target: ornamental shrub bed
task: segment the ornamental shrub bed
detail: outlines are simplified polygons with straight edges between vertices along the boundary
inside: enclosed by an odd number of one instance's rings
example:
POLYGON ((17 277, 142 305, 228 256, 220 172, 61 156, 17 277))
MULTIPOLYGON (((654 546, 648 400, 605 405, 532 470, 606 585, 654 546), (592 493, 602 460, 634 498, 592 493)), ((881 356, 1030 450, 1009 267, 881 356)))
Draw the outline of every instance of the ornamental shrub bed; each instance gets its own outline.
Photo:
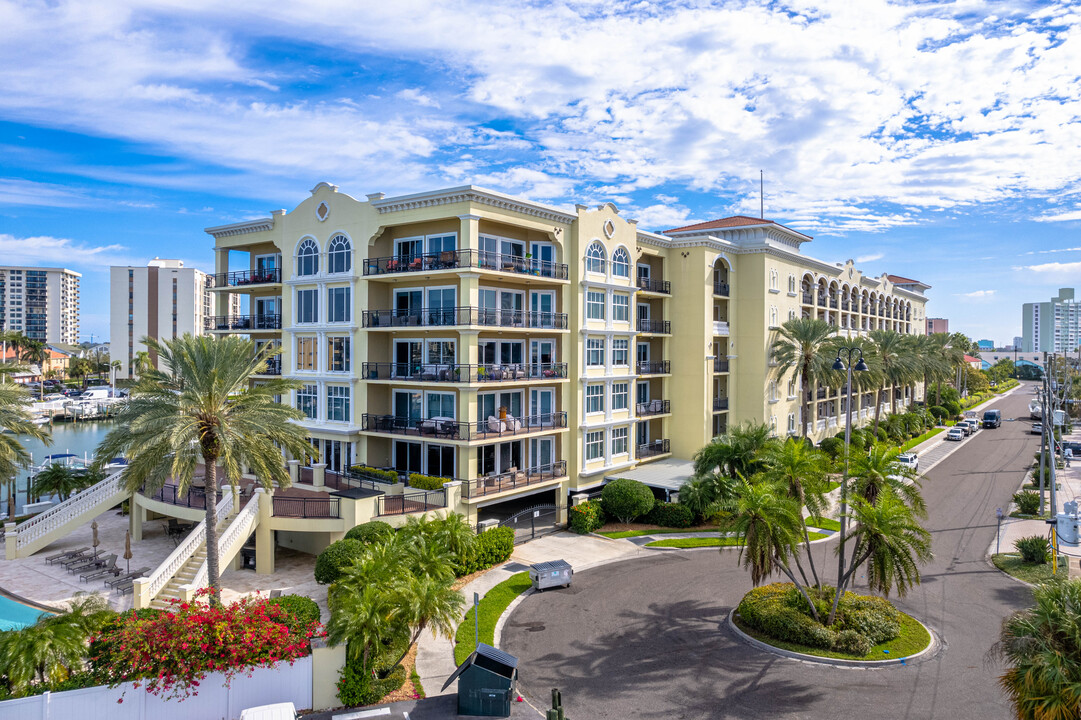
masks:
POLYGON ((1021 538, 1015 541, 1014 546, 1020 554, 1023 562, 1031 564, 1044 564, 1048 563, 1051 557, 1051 546, 1049 541, 1045 536, 1034 535, 1021 538))
POLYGON ((356 526, 350 529, 345 535, 345 539, 357 540, 363 543, 368 544, 383 542, 393 536, 394 532, 394 528, 387 523, 380 521, 371 521, 356 526))
POLYGON ((442 489, 444 484, 449 481, 447 478, 423 475, 418 473, 411 473, 408 477, 408 485, 413 488, 423 490, 433 491, 442 489))
POLYGON ((1040 496, 1038 492, 1028 491, 1022 491, 1013 495, 1013 501, 1017 506, 1020 513, 1027 515, 1034 515, 1039 512, 1040 500, 1040 496))
POLYGON ((579 534, 594 532, 605 524, 606 518, 601 503, 596 501, 587 501, 579 505, 569 508, 569 526, 572 531, 579 534))
POLYGON ((401 688, 407 678, 407 672, 403 665, 393 666, 398 657, 405 653, 408 637, 395 641, 373 662, 371 673, 365 673, 361 662, 354 660, 348 661, 342 670, 337 684, 339 700, 346 706, 358 706, 374 704, 390 693, 401 688))
POLYGON ((498 527, 486 531, 476 536, 465 558, 460 558, 456 570, 456 575, 463 576, 505 562, 513 552, 514 546, 514 530, 508 527, 498 527))
POLYGON ((350 467, 350 471, 355 474, 365 475, 383 482, 393 484, 397 484, 400 480, 398 472, 391 470, 384 470, 364 465, 356 465, 350 467))
POLYGON ((281 616, 280 620, 293 631, 300 632, 314 623, 320 623, 321 612, 317 603, 309 597, 292 594, 269 599, 266 604, 282 608, 288 617, 281 616))
POLYGON ((659 502, 654 505, 653 509, 642 518, 643 522, 669 528, 687 528, 694 524, 695 516, 687 506, 676 503, 667 503, 659 502))
POLYGON ((317 558, 314 570, 314 576, 316 581, 321 584, 330 584, 338 580, 342 575, 344 570, 364 553, 365 544, 359 540, 351 539, 344 539, 330 544, 317 558))
MULTIPOLYGON (((814 620, 803 596, 792 583, 775 583, 756 588, 744 596, 738 608, 740 618, 749 626, 777 640, 858 656, 866 655, 874 646, 895 639, 900 635, 903 615, 884 599, 873 596, 860 596, 847 591, 839 601, 836 623, 828 627, 814 620)), ((834 589, 825 585, 821 590, 806 588, 821 618, 828 617, 834 589)))

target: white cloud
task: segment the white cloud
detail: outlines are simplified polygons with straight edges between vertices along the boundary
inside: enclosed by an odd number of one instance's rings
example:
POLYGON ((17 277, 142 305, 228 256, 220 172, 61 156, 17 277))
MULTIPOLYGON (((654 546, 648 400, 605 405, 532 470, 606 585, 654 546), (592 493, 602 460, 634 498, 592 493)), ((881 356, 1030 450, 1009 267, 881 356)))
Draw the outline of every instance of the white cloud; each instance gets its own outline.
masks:
POLYGON ((1081 262, 1053 262, 1047 263, 1017 267, 1013 268, 1018 271, 1033 273, 1046 277, 1048 279, 1060 278, 1065 279, 1074 279, 1081 270, 1081 262))
POLYGON ((1037 222, 1060 222, 1081 220, 1081 210, 1076 210, 1058 213, 1048 214, 1034 218, 1037 222))
POLYGON ((964 293, 954 293, 958 297, 962 297, 972 299, 989 299, 996 294, 996 290, 981 290, 964 293))
POLYGON ((406 101, 415 103, 421 106, 438 108, 440 104, 416 88, 408 88, 400 91, 394 95, 398 98, 406 101))
POLYGON ((136 264, 141 261, 132 255, 127 247, 117 244, 99 246, 89 245, 69 239, 46 236, 20 238, 9 234, 0 234, 0 255, 6 264, 61 266, 75 269, 88 267, 96 270, 105 269, 111 265, 127 265, 136 264))
POLYGON ((855 258, 855 263, 865 263, 874 261, 879 260, 885 257, 884 253, 879 252, 861 256, 855 258))
POLYGON ((1046 254, 1081 251, 1081 247, 1070 247, 1068 248, 1060 248, 1040 250, 1030 251, 1023 253, 1023 255, 1046 254))

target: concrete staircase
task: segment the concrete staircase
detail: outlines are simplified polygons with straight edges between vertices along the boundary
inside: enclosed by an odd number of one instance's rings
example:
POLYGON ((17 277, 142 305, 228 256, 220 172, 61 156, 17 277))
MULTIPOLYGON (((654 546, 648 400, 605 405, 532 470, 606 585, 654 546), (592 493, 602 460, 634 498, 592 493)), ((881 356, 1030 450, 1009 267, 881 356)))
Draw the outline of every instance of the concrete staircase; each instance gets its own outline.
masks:
POLYGON ((183 600, 181 588, 191 584, 194 580, 201 566, 206 560, 206 546, 204 542, 150 603, 150 608, 167 609, 171 607, 169 600, 183 600))
POLYGON ((109 476, 96 484, 16 526, 5 525, 5 555, 8 560, 27 557, 69 534, 73 530, 128 498, 130 494, 122 487, 122 471, 109 476))

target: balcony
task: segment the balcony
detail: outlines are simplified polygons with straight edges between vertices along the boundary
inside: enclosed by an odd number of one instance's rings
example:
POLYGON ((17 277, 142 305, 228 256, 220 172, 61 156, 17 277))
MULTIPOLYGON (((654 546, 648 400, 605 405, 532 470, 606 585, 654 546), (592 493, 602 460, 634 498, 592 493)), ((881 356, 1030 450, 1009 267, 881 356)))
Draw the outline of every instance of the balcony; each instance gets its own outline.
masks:
POLYGON ((729 398, 725 397, 714 397, 713 400, 713 411, 717 412, 722 411, 728 410, 729 406, 729 398))
POLYGON ((204 490, 191 486, 186 493, 180 494, 178 486, 171 484, 164 484, 156 493, 150 494, 142 493, 146 498, 164 502, 174 506, 206 510, 206 496, 204 490))
POLYGON ((377 497, 376 516, 382 516, 421 513, 446 507, 446 494, 444 489, 439 490, 408 493, 401 495, 381 495, 377 497))
POLYGON ((641 375, 670 374, 670 361, 656 361, 654 362, 637 362, 637 374, 641 375))
POLYGON ((665 400, 655 399, 648 402, 641 402, 636 404, 636 415, 640 417, 667 414, 671 413, 670 406, 670 400, 665 400))
POLYGON ((670 439, 658 439, 647 443, 636 446, 636 458, 643 459, 670 453, 670 439))
POLYGON ((669 281, 656 279, 639 277, 637 280, 637 286, 641 291, 663 294, 671 294, 671 285, 669 281))
POLYGON ((829 307, 832 309, 837 309, 838 307, 838 300, 835 298, 831 297, 829 300, 829 307))
POLYGON ((249 332, 258 331, 270 331, 281 330, 281 314, 265 314, 263 315, 243 315, 209 316, 204 319, 204 328, 208 331, 245 331, 249 332))
POLYGON ((807 305, 813 304, 813 297, 811 293, 804 292, 802 295, 802 303, 807 305))
POLYGON ((568 316, 564 313, 540 312, 508 309, 481 308, 466 306, 445 308, 424 308, 405 310, 365 310, 362 314, 362 327, 395 329, 413 327, 473 326, 530 329, 548 329, 565 330, 568 326, 568 316))
POLYGON ((818 298, 818 303, 817 301, 818 306, 825 307, 827 306, 827 297, 824 295, 820 295, 818 298))
POLYGON ((438 382, 455 383, 478 382, 520 382, 530 380, 561 380, 567 378, 567 363, 540 363, 505 365, 499 364, 424 364, 367 362, 363 364, 362 376, 369 380, 406 380, 416 382, 438 382))
POLYGON ((281 268, 272 268, 263 270, 249 271, 238 271, 223 273, 219 273, 207 276, 207 287, 214 289, 241 287, 256 285, 281 284, 281 268))
POLYGON ((364 262, 363 274, 367 276, 473 268, 551 279, 564 280, 568 279, 568 265, 541 261, 534 259, 473 250, 452 250, 433 253, 405 255, 369 259, 364 262))
POLYGON ((565 460, 561 460, 554 463, 524 470, 513 469, 503 473, 491 473, 487 476, 471 480, 463 484, 463 498, 477 498, 504 492, 512 491, 540 483, 565 477, 567 473, 565 460))
POLYGON ((274 517, 306 518, 340 518, 339 497, 316 498, 306 497, 274 496, 272 500, 273 512, 274 517))
POLYGON ((639 333, 662 334, 671 334, 671 326, 670 321, 664 320, 640 319, 637 320, 637 330, 639 333))
POLYGON ((730 333, 729 325, 727 321, 713 321, 713 335, 718 336, 728 336, 730 333))
POLYGON ((729 372, 730 364, 727 359, 713 358, 713 373, 725 373, 729 372))
POLYGON ((266 367, 255 375, 278 376, 282 375, 282 364, 280 356, 276 356, 267 360, 266 367))
POLYGON ((727 297, 730 295, 730 289, 728 283, 718 281, 714 283, 713 292, 714 295, 722 296, 727 297))
POLYGON ((567 413, 563 411, 522 417, 491 418, 473 423, 443 417, 423 418, 412 418, 366 413, 362 415, 362 431, 414 436, 426 436, 434 439, 457 440, 484 440, 494 438, 509 437, 548 430, 567 428, 567 413))

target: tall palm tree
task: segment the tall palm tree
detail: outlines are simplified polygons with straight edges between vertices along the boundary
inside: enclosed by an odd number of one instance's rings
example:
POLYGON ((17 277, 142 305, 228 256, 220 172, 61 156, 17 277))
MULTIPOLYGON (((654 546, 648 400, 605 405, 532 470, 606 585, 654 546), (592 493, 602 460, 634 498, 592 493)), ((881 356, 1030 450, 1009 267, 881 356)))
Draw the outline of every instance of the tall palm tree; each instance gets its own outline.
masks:
POLYGON ((891 330, 871 330, 868 335, 875 351, 875 355, 881 374, 881 383, 877 391, 874 424, 876 434, 879 426, 881 407, 881 394, 888 386, 891 403, 891 412, 896 412, 895 388, 906 383, 913 376, 914 365, 906 336, 891 330))
POLYGON ((150 493, 159 490, 170 477, 177 482, 180 492, 186 492, 199 465, 205 467, 206 509, 206 554, 212 602, 217 602, 219 583, 218 535, 216 517, 220 467, 225 481, 235 488, 247 466, 265 488, 287 487, 291 482, 282 457, 282 448, 296 458, 314 452, 303 429, 293 421, 304 418, 300 411, 279 403, 274 397, 287 394, 299 384, 279 377, 253 385, 251 378, 265 369, 268 359, 281 350, 269 342, 257 352, 253 341, 235 337, 186 336, 162 343, 148 337, 142 341, 155 351, 168 373, 152 367, 145 369, 118 417, 117 427, 98 445, 97 458, 127 457, 129 462, 123 477, 126 488, 133 493, 145 486, 150 493))
POLYGON ((83 488, 84 484, 81 478, 70 468, 58 463, 53 463, 35 475, 32 491, 36 497, 57 496, 63 501, 83 488))
POLYGON ((865 455, 863 454, 853 459, 851 474, 854 485, 854 494, 875 505, 883 495, 893 495, 905 502, 920 516, 925 516, 926 512, 925 502, 920 492, 919 477, 914 471, 899 462, 900 448, 884 443, 874 443, 865 455))
POLYGON ((460 593, 453 589, 452 580, 421 574, 423 575, 411 575, 403 585, 399 594, 400 604, 398 612, 399 620, 410 629, 410 637, 405 649, 397 659, 391 669, 398 666, 409 652, 409 648, 417 641, 425 630, 430 628, 435 636, 442 635, 448 639, 453 639, 466 600, 460 593))
POLYGON ((1035 606, 1016 613, 1003 622, 998 642, 992 647, 991 655, 1008 664, 1008 670, 999 678, 999 682, 1013 706, 1017 718, 1025 720, 1072 720, 1081 716, 1081 579, 1039 585, 1033 590, 1035 606))
POLYGON ((770 358, 777 363, 773 374, 779 381, 791 371, 800 379, 802 420, 801 425, 802 437, 807 437, 810 418, 810 401, 808 395, 818 380, 827 376, 833 360, 822 352, 825 343, 836 334, 837 328, 818 318, 794 318, 785 322, 776 332, 770 346, 770 358))
MULTIPOLYGON (((826 479, 828 460, 822 452, 795 438, 788 438, 785 442, 769 446, 761 453, 766 467, 762 474, 767 480, 786 488, 788 495, 795 500, 812 515, 822 515, 829 506, 826 497, 827 484, 826 479)), ((804 522, 802 533, 814 585, 819 588, 820 584, 810 547, 810 538, 804 522)))
POLYGON ((843 583, 846 587, 856 569, 866 562, 869 588, 883 593, 888 597, 892 589, 902 598, 920 581, 918 563, 932 560, 930 533, 917 523, 912 509, 896 496, 886 495, 876 504, 857 498, 852 507, 855 543, 852 555, 852 563, 843 583))
POLYGON ((8 485, 9 499, 14 496, 13 487, 14 479, 19 469, 27 467, 31 461, 30 455, 23 445, 20 436, 35 439, 49 445, 52 441, 48 431, 32 422, 32 417, 28 409, 28 404, 31 399, 29 392, 20 384, 0 384, 0 482, 8 485))
POLYGON ((760 464, 760 452, 771 443, 771 429, 767 424, 745 421, 713 440, 699 451, 694 458, 694 466, 695 474, 701 476, 717 473, 724 477, 733 478, 752 475, 760 464))

